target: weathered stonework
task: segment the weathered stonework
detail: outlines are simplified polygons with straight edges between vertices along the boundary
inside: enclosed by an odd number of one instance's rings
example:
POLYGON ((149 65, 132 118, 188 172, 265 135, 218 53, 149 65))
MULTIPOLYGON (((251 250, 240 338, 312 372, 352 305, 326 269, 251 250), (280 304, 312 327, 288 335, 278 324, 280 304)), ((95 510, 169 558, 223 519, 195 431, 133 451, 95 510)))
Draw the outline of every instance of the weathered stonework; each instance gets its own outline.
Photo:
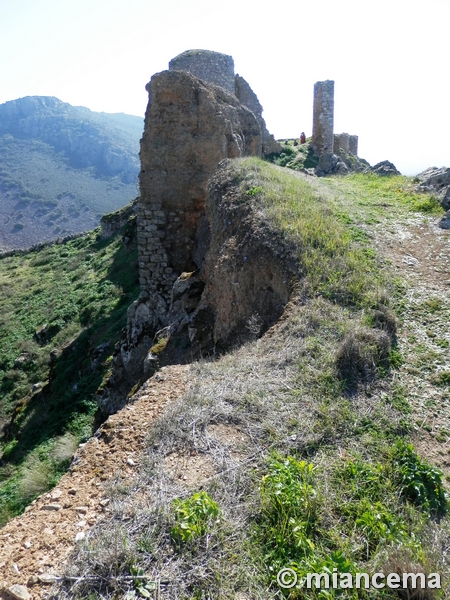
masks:
POLYGON ((262 134, 262 152, 264 156, 272 153, 282 153, 282 146, 275 140, 274 136, 269 133, 266 127, 266 124, 262 116, 263 108, 255 94, 246 80, 237 74, 235 77, 235 94, 239 101, 246 107, 251 110, 256 117, 260 126, 262 134))
MULTIPOLYGON (((128 310, 127 326, 114 355, 112 375, 99 392, 98 399, 99 407, 104 414, 110 414, 125 404, 128 391, 142 378, 148 378, 158 366, 158 357, 151 352, 156 340, 168 339, 176 332, 184 331, 199 352, 207 351, 233 333, 213 329, 217 317, 207 301, 200 303, 206 284, 204 273, 205 258, 210 246, 211 219, 206 216, 207 185, 222 160, 247 156, 261 156, 265 153, 281 151, 280 147, 266 129, 259 101, 246 82, 238 76, 235 80, 232 58, 218 53, 190 50, 173 59, 168 70, 154 75, 146 87, 149 97, 141 146, 140 196, 137 207, 137 236, 141 294, 128 310)), ((265 303, 271 309, 273 301, 265 303)))
POLYGON ((358 156, 358 136, 356 135, 350 135, 349 138, 349 154, 351 154, 355 156, 358 156))
POLYGON ((234 62, 232 57, 221 53, 204 50, 189 50, 173 58, 169 63, 169 70, 175 70, 189 72, 201 80, 221 87, 233 94, 235 93, 234 70, 234 62))
POLYGON ((334 134, 334 139, 333 150, 334 154, 338 154, 342 152, 346 154, 350 154, 356 156, 358 151, 358 136, 354 135, 350 135, 347 133, 342 133, 340 134, 334 134))
POLYGON ((333 144, 334 140, 333 136, 334 118, 334 81, 330 80, 318 82, 314 85, 313 125, 313 129, 312 142, 315 153, 319 156, 333 152, 333 144))
POLYGON ((148 85, 149 99, 141 148, 140 199, 137 212, 140 279, 141 289, 160 292, 167 300, 175 279, 184 271, 196 270, 200 265, 194 254, 197 233, 204 210, 207 182, 222 159, 251 155, 262 156, 262 133, 257 118, 233 96, 218 86, 209 86, 189 73, 180 71, 165 71, 154 76, 148 85))

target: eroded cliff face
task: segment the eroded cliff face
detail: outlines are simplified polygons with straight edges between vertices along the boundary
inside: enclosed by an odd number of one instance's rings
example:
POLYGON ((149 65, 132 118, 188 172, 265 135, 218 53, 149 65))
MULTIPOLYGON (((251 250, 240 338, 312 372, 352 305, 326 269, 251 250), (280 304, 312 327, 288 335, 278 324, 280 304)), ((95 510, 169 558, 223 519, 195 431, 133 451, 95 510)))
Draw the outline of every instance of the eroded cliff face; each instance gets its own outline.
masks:
MULTIPOLYGON (((275 152, 278 146, 266 129, 258 99, 244 79, 236 77, 236 95, 216 85, 210 84, 187 72, 173 70, 155 74, 147 86, 149 97, 141 146, 140 197, 137 208, 137 218, 141 295, 128 311, 128 324, 114 358, 112 375, 99 394, 99 405, 102 412, 109 415, 125 405, 128 391, 138 382, 149 377, 158 367, 159 359, 154 347, 178 336, 178 346, 189 346, 190 358, 225 348, 248 336, 247 320, 256 314, 252 331, 263 330, 282 309, 289 296, 288 276, 267 258, 271 251, 262 240, 252 247, 252 233, 246 210, 217 209, 221 202, 221 180, 225 178, 224 169, 208 195, 208 183, 222 160, 250 156, 262 157, 265 152, 275 152), (238 268, 232 245, 238 245, 246 256, 238 268)), ((187 360, 182 351, 170 346, 165 354, 176 362, 187 360)))

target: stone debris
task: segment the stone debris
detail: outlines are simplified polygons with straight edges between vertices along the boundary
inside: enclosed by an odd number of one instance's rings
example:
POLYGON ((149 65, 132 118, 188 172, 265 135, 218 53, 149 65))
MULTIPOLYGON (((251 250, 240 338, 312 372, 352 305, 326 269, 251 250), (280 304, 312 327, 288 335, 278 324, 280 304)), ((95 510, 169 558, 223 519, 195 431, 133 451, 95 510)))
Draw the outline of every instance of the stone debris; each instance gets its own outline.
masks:
POLYGON ((31 600, 31 596, 26 586, 18 584, 15 584, 7 588, 7 592, 10 597, 16 600, 31 600))
POLYGON ((110 501, 105 495, 105 484, 120 472, 120 468, 130 456, 130 447, 134 451, 136 458, 145 446, 148 429, 153 421, 164 409, 166 402, 184 395, 188 388, 189 366, 175 365, 164 370, 165 380, 149 379, 131 399, 134 411, 123 411, 109 418, 109 431, 123 429, 123 440, 117 436, 109 443, 103 425, 98 432, 98 437, 91 438, 84 447, 77 450, 77 458, 81 454, 83 459, 78 469, 63 476, 54 490, 36 499, 24 514, 9 521, 0 532, 0 590, 4 590, 5 599, 11 598, 41 600, 48 592, 48 585, 53 583, 74 545, 87 537, 86 531, 79 531, 93 525, 103 516, 110 501), (63 510, 66 500, 75 496, 77 500, 77 506, 69 510, 63 510), (54 503, 48 500, 61 500, 57 511, 54 503), (31 596, 24 583, 33 588, 31 596), (156 390, 151 402, 147 399, 156 390))
POLYGON ((51 584, 55 583, 56 580, 57 582, 58 577, 57 575, 50 573, 41 573, 43 574, 38 575, 37 580, 38 578, 38 582, 45 584, 51 584))
POLYGON ((416 190, 416 191, 429 192, 435 194, 438 198, 442 206, 446 211, 450 209, 450 168, 444 167, 439 168, 435 167, 430 167, 416 176, 420 183, 416 190))
POLYGON ((61 504, 56 503, 52 503, 52 504, 43 505, 40 510, 57 511, 58 511, 62 509, 62 508, 61 504))

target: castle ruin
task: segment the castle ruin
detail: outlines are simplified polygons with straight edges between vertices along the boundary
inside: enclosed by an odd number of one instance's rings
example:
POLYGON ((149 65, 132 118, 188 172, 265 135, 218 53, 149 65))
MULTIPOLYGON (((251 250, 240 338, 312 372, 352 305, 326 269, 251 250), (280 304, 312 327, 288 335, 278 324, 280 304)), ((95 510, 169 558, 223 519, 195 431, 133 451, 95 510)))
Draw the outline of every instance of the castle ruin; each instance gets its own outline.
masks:
POLYGON ((231 56, 204 50, 189 50, 169 61, 169 70, 154 75, 146 87, 149 97, 141 146, 140 198, 137 215, 140 281, 141 289, 159 292, 168 304, 174 280, 184 271, 193 271, 201 267, 204 251, 204 232, 202 228, 207 183, 222 159, 246 156, 261 156, 281 149, 268 132, 262 117, 262 106, 246 81, 234 72, 234 62, 231 56))
POLYGON ((342 153, 357 156, 358 152, 358 136, 346 133, 334 134, 334 81, 330 80, 317 82, 314 86, 313 121, 313 130, 312 143, 315 154, 319 157, 325 156, 329 154, 334 154, 338 155, 342 153))
POLYGON ((316 155, 319 156, 333 152, 334 138, 333 139, 334 117, 334 81, 330 80, 318 82, 314 85, 313 122, 312 144, 316 155))

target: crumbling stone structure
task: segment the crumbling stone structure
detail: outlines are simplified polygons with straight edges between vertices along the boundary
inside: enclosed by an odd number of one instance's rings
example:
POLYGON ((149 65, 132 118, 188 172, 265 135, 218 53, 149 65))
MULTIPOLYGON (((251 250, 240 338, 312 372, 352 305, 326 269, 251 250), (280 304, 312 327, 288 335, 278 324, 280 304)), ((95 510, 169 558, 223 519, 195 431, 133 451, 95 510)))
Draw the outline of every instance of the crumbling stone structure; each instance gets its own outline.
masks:
POLYGON ((349 135, 349 154, 356 156, 358 156, 358 136, 356 135, 349 135))
POLYGON ((334 81, 330 80, 318 82, 314 85, 313 124, 312 145, 317 156, 321 156, 333 152, 334 136, 333 138, 334 118, 334 81))
POLYGON ((281 149, 267 130, 262 115, 262 108, 256 96, 243 78, 234 75, 234 65, 232 57, 223 54, 207 51, 194 50, 186 52, 171 60, 169 70, 154 75, 146 88, 149 93, 144 132, 141 142, 140 198, 137 215, 140 279, 141 289, 149 291, 158 291, 168 303, 174 280, 184 271, 194 271, 201 266, 204 242, 201 226, 205 203, 207 182, 222 159, 251 155, 258 156, 281 149))
POLYGON ((346 174, 350 169, 354 170, 357 164, 358 170, 363 168, 359 163, 349 159, 350 154, 357 158, 358 148, 358 136, 345 133, 333 134, 334 120, 334 81, 328 80, 315 83, 314 90, 313 121, 313 128, 312 145, 314 153, 320 160, 315 171, 318 176, 333 174, 346 174))
POLYGON ((189 50, 173 58, 169 63, 169 70, 184 71, 189 72, 196 77, 204 81, 221 87, 232 94, 235 94, 235 85, 234 62, 233 57, 221 53, 204 50, 189 50))
POLYGON ((343 153, 352 155, 357 157, 358 151, 358 136, 354 135, 350 135, 347 133, 343 133, 339 134, 334 134, 333 154, 343 153))
MULTIPOLYGON (((281 152, 281 148, 267 131, 262 115, 262 107, 246 81, 234 74, 233 60, 229 56, 213 52, 196 50, 186 52, 171 61, 169 70, 154 75, 146 87, 149 97, 141 146, 140 196, 137 206, 137 231, 141 295, 128 309, 126 328, 113 358, 112 374, 96 396, 102 414, 113 413, 125 404, 128 391, 141 379, 149 377, 157 367, 159 357, 150 351, 160 335, 168 337, 188 327, 189 339, 201 352, 228 335, 221 327, 215 328, 214 312, 206 300, 201 304, 206 285, 204 263, 210 244, 210 219, 206 215, 207 184, 223 159, 247 156, 261 156, 269 152, 281 152)), ((269 308, 273 305, 265 298, 265 303, 269 308)))

